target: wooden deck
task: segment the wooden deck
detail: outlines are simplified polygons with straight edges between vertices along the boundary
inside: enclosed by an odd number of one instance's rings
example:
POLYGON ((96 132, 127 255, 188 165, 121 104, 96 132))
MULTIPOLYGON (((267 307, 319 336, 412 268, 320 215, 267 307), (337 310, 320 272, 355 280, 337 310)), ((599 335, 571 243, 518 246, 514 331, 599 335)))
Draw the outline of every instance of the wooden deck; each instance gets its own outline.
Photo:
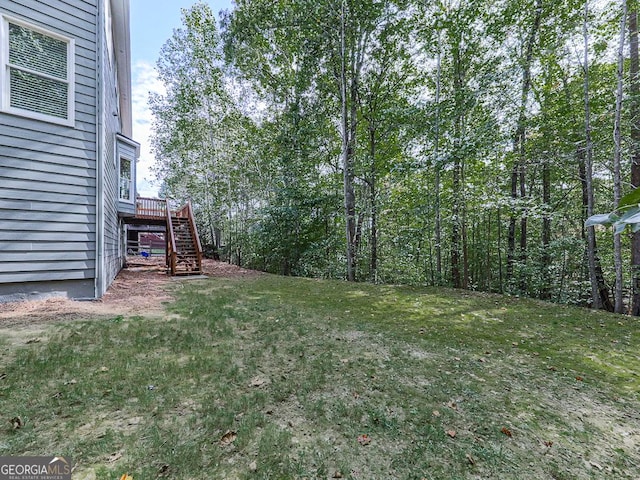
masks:
POLYGON ((167 202, 163 199, 159 199, 138 197, 136 200, 136 218, 143 219, 153 219, 166 220, 167 212, 167 202))
POLYGON ((170 210, 166 200, 162 199, 138 197, 136 201, 136 207, 135 216, 123 217, 126 224, 130 225, 145 226, 160 225, 164 226, 166 245, 166 257, 167 265, 172 275, 188 275, 201 274, 203 254, 191 205, 189 201, 179 210, 170 210))
POLYGON ((136 200, 136 211, 134 216, 125 217, 125 223, 132 225, 166 225, 167 219, 167 203, 165 199, 150 198, 138 197, 136 200))

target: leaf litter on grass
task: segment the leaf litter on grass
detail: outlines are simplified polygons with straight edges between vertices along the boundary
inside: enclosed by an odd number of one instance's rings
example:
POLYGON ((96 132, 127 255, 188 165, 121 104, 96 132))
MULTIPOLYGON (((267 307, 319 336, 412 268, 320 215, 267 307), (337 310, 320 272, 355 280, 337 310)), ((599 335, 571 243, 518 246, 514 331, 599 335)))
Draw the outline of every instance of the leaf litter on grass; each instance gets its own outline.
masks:
MULTIPOLYGON (((328 478, 336 472, 350 478, 524 478, 587 478, 608 473, 613 478, 635 478, 638 471, 638 399, 593 370, 579 354, 586 328, 579 339, 567 336, 566 324, 585 325, 582 318, 570 319, 561 308, 563 327, 553 339, 554 309, 547 307, 548 322, 524 325, 510 316, 524 317, 531 303, 509 301, 508 308, 496 310, 496 297, 470 294, 460 298, 452 292, 355 285, 264 276, 241 281, 213 280, 182 288, 169 322, 123 321, 114 328, 92 325, 90 340, 75 343, 72 358, 95 371, 108 364, 110 370, 88 377, 72 370, 68 374, 97 401, 90 405, 78 395, 77 414, 90 419, 99 406, 122 422, 99 421, 105 442, 91 445, 70 433, 68 440, 54 438, 55 424, 38 416, 38 429, 51 436, 49 445, 77 443, 86 452, 103 450, 100 458, 125 449, 127 459, 137 459, 144 475, 133 473, 137 478, 156 475, 164 461, 175 478, 201 478, 205 467, 215 466, 215 475, 224 478, 256 476, 267 478, 328 478), (101 335, 106 335, 104 347, 137 352, 122 363, 98 351, 101 335), (140 387, 132 398, 129 383, 131 378, 140 387), (356 440, 365 433, 372 441, 365 446, 356 440), (514 337, 527 342, 510 347, 514 337), (135 425, 126 425, 129 418, 141 418, 135 425), (111 379, 114 386, 93 385, 111 379), (150 384, 163 387, 149 392, 150 384), (429 315, 420 309, 429 304, 429 315)), ((33 345, 29 362, 56 361, 46 345, 52 341, 46 336, 42 343, 33 345)), ((47 406, 52 399, 33 393, 34 406, 47 406)), ((629 337, 615 347, 632 350, 636 337, 629 337)), ((598 355, 598 337, 593 337, 589 355, 598 355)), ((11 445, 19 451, 21 438, 13 436, 11 445)), ((33 412, 15 409, 16 413, 33 419, 33 412)), ((15 375, 15 367, 5 369, 8 378, 15 375)), ((42 393, 60 391, 54 384, 42 393)), ((620 361, 626 360, 625 350, 620 350, 620 361)), ((91 462, 86 453, 79 459, 91 462)))

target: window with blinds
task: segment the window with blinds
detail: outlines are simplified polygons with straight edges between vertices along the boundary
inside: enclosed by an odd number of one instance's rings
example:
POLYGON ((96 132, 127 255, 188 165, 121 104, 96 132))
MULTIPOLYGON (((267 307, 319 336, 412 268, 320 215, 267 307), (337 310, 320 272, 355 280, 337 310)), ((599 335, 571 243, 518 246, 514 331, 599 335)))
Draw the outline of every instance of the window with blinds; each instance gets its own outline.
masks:
POLYGON ((8 54, 5 60, 3 78, 5 98, 3 104, 7 111, 45 120, 73 124, 73 48, 73 41, 28 25, 5 18, 3 32, 8 54))

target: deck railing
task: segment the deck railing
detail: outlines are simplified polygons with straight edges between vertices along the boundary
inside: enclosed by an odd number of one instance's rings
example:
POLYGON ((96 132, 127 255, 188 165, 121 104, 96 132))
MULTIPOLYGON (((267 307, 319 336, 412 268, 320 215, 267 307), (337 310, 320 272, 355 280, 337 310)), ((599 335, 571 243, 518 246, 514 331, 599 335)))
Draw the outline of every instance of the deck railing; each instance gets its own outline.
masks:
POLYGON ((166 245, 165 253, 167 265, 172 275, 184 275, 201 273, 203 256, 202 247, 200 242, 191 204, 187 202, 183 207, 177 210, 172 210, 169 202, 165 199, 159 199, 139 197, 136 200, 136 210, 135 219, 130 223, 141 224, 158 224, 162 223, 166 225, 166 231, 165 235, 166 245), (186 270, 178 270, 178 263, 187 265, 186 270), (174 223, 180 231, 179 238, 174 227, 174 223), (190 231, 185 235, 184 226, 190 231), (180 245, 176 244, 178 239, 180 240, 180 245))
POLYGON ((161 199, 138 197, 136 200, 136 217, 144 219, 165 219, 167 215, 167 203, 165 199, 161 199))

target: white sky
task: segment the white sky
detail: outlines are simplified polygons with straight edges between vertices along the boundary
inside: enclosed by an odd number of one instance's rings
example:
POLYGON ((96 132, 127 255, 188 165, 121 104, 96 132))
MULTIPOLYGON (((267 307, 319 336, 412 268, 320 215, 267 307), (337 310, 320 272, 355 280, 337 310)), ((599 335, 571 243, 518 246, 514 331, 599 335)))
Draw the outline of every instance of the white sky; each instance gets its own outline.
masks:
MULTIPOLYGON (((133 130, 133 139, 141 144, 140 158, 137 167, 137 192, 144 197, 156 197, 158 192, 153 169, 154 160, 150 147, 149 136, 151 132, 152 117, 148 104, 149 93, 161 91, 162 86, 158 80, 155 71, 155 66, 161 47, 171 36, 174 29, 181 27, 181 9, 188 8, 197 2, 197 0, 130 0, 131 12, 132 84, 133 130)), ((232 0, 206 0, 215 13, 232 8, 232 0)))

